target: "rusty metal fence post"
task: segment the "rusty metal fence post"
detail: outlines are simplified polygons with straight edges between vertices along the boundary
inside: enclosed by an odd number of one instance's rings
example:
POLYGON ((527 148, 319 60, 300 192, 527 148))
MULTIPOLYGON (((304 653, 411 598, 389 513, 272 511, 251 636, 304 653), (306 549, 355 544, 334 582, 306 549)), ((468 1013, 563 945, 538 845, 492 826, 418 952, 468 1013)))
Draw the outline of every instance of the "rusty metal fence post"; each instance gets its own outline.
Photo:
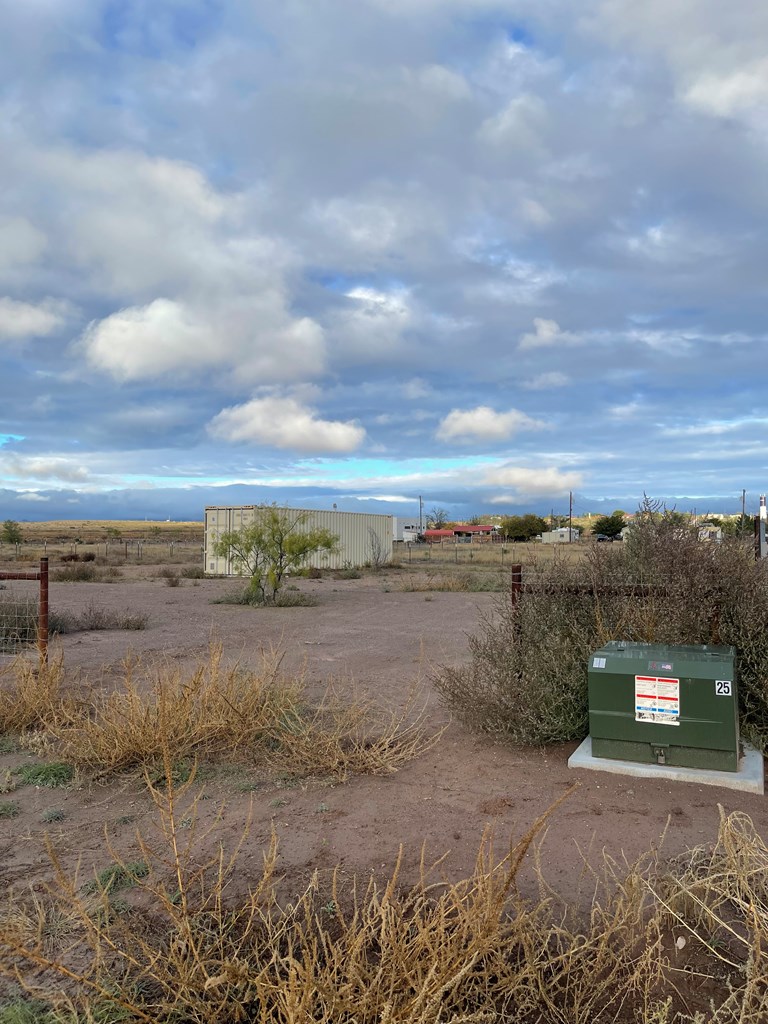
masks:
POLYGON ((38 628, 38 646, 41 666, 48 666, 49 618, 49 564, 48 557, 41 557, 39 576, 40 582, 38 628))
POLYGON ((522 592, 523 583, 522 582, 522 564, 515 564, 511 566, 511 600, 513 607, 516 607, 522 592))

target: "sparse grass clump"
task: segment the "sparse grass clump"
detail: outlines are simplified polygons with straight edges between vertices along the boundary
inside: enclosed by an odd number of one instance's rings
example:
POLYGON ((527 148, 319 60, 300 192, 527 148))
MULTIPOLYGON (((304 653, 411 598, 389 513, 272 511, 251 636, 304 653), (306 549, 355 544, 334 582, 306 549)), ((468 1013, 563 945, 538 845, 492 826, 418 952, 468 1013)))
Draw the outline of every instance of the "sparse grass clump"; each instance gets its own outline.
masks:
POLYGON ((334 572, 334 578, 341 580, 353 580, 362 578, 362 573, 357 568, 350 566, 346 566, 334 572))
POLYGON ((87 893, 114 893, 134 886, 142 879, 146 878, 149 873, 149 867, 145 861, 137 862, 121 862, 112 864, 97 874, 95 878, 83 886, 83 891, 87 893))
POLYGON ((182 781, 194 772, 195 761, 238 763, 269 769, 344 778, 353 773, 387 774, 436 742, 440 733, 426 733, 415 690, 403 708, 388 711, 356 693, 340 696, 330 686, 320 703, 308 701, 303 680, 281 674, 279 652, 265 653, 257 669, 223 665, 221 648, 213 648, 209 660, 188 671, 175 666, 127 662, 121 687, 108 691, 93 691, 87 701, 61 697, 62 670, 60 661, 38 675, 22 662, 17 664, 15 685, 0 691, 0 732, 23 733, 25 747, 64 763, 23 767, 18 773, 27 784, 50 785, 57 772, 66 773, 59 784, 69 782, 74 768, 100 776, 144 768, 151 770, 162 762, 162 751, 168 751, 182 781), (39 735, 42 744, 31 743, 39 735))
POLYGON ((57 582, 113 582, 122 577, 120 570, 114 566, 109 566, 101 568, 90 562, 86 563, 80 562, 74 563, 70 563, 55 570, 51 574, 51 580, 57 582))
POLYGON ((219 597, 212 600, 212 604, 224 604, 248 606, 261 608, 288 607, 311 607, 317 605, 317 600, 311 595, 285 587, 278 591, 271 600, 265 600, 256 590, 247 587, 235 587, 219 597))
POLYGON ((43 811, 41 818, 42 822, 48 824, 61 822, 66 819, 66 814, 61 808, 50 808, 43 811))
POLYGON ((15 770, 23 784, 52 788, 62 787, 68 785, 74 777, 74 770, 71 765, 59 762, 51 763, 36 763, 22 766, 15 770))
POLYGON ((0 820, 6 820, 16 817, 20 812, 20 806, 17 801, 2 801, 0 804, 0 820))
POLYGON ((428 592, 432 591, 445 592, 497 592, 505 590, 509 584, 509 573, 496 570, 449 570, 437 572, 411 572, 398 583, 398 589, 408 592, 428 592))
POLYGON ((218 821, 203 829, 188 786, 175 787, 168 772, 164 785, 149 788, 158 816, 151 841, 138 835, 142 861, 130 862, 113 854, 113 864, 85 886, 64 870, 53 847, 48 847, 56 878, 47 893, 5 890, 0 905, 0 971, 26 973, 30 997, 46 997, 50 1010, 79 1011, 88 1022, 110 1007, 132 1024, 202 1024, 318 1021, 327 1024, 493 1024, 504 1021, 530 1024, 764 1024, 768 1010, 768 924, 765 883, 768 872, 765 849, 745 815, 722 816, 717 845, 709 856, 698 850, 665 866, 654 853, 621 870, 611 862, 595 866, 596 892, 588 915, 575 921, 542 879, 543 897, 528 902, 519 894, 517 877, 529 849, 553 807, 500 857, 486 834, 472 874, 455 882, 438 878, 442 857, 431 865, 424 852, 417 883, 402 884, 403 852, 384 880, 372 873, 362 884, 338 871, 324 884, 317 875, 288 901, 276 896, 277 840, 263 850, 263 867, 236 901, 229 896, 233 881, 243 876, 239 855, 249 839, 247 827, 233 851, 201 856, 218 821), (710 1011, 696 1015, 704 985, 710 1011), (132 891, 130 902, 113 899, 119 888, 132 891))
POLYGON ((10 669, 0 676, 0 735, 11 750, 19 746, 18 734, 40 728, 60 718, 64 702, 62 694, 63 662, 58 658, 45 665, 33 665, 24 659, 18 659, 10 669))
POLYGON ((144 630, 150 620, 146 613, 128 609, 121 612, 108 609, 92 602, 79 612, 51 612, 49 616, 49 630, 51 635, 93 631, 116 630, 144 630))
POLYGON ((197 565, 192 566, 188 566, 181 569, 180 576, 186 579, 194 579, 198 580, 205 579, 206 575, 203 567, 197 565))

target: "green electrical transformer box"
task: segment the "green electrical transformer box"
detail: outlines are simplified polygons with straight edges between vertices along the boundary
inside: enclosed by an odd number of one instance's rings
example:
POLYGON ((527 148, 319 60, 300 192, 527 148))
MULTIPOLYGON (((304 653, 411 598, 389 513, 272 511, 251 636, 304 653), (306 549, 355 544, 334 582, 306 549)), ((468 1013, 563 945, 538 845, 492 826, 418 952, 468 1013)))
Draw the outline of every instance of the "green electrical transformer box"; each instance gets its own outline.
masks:
POLYGON ((739 771, 739 743, 735 649, 721 646, 680 646, 612 641, 590 656, 588 674, 590 735, 593 756, 598 757, 722 771, 739 771))

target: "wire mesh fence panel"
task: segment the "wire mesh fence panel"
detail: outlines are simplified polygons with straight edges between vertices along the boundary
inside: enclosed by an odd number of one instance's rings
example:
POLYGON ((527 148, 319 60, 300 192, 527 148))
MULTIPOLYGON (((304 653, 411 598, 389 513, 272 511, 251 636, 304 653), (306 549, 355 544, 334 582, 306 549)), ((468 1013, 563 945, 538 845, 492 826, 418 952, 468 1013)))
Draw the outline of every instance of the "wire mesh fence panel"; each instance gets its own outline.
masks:
POLYGON ((39 572, 0 572, 0 655, 15 656, 31 648, 37 648, 41 661, 47 663, 48 657, 49 622, 49 582, 48 559, 44 557, 40 561, 39 572))
POLYGON ((39 632, 39 598, 35 587, 28 584, 4 582, 0 580, 0 654, 15 656, 38 645, 39 632))

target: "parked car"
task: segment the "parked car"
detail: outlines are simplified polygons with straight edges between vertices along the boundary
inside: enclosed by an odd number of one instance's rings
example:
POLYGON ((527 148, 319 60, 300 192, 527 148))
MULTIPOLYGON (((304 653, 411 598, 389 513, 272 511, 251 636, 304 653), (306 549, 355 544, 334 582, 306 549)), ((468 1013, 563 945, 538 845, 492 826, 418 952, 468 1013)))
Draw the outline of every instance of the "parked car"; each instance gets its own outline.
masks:
POLYGON ((598 542, 612 542, 613 538, 608 536, 604 534, 599 534, 594 538, 598 542))

